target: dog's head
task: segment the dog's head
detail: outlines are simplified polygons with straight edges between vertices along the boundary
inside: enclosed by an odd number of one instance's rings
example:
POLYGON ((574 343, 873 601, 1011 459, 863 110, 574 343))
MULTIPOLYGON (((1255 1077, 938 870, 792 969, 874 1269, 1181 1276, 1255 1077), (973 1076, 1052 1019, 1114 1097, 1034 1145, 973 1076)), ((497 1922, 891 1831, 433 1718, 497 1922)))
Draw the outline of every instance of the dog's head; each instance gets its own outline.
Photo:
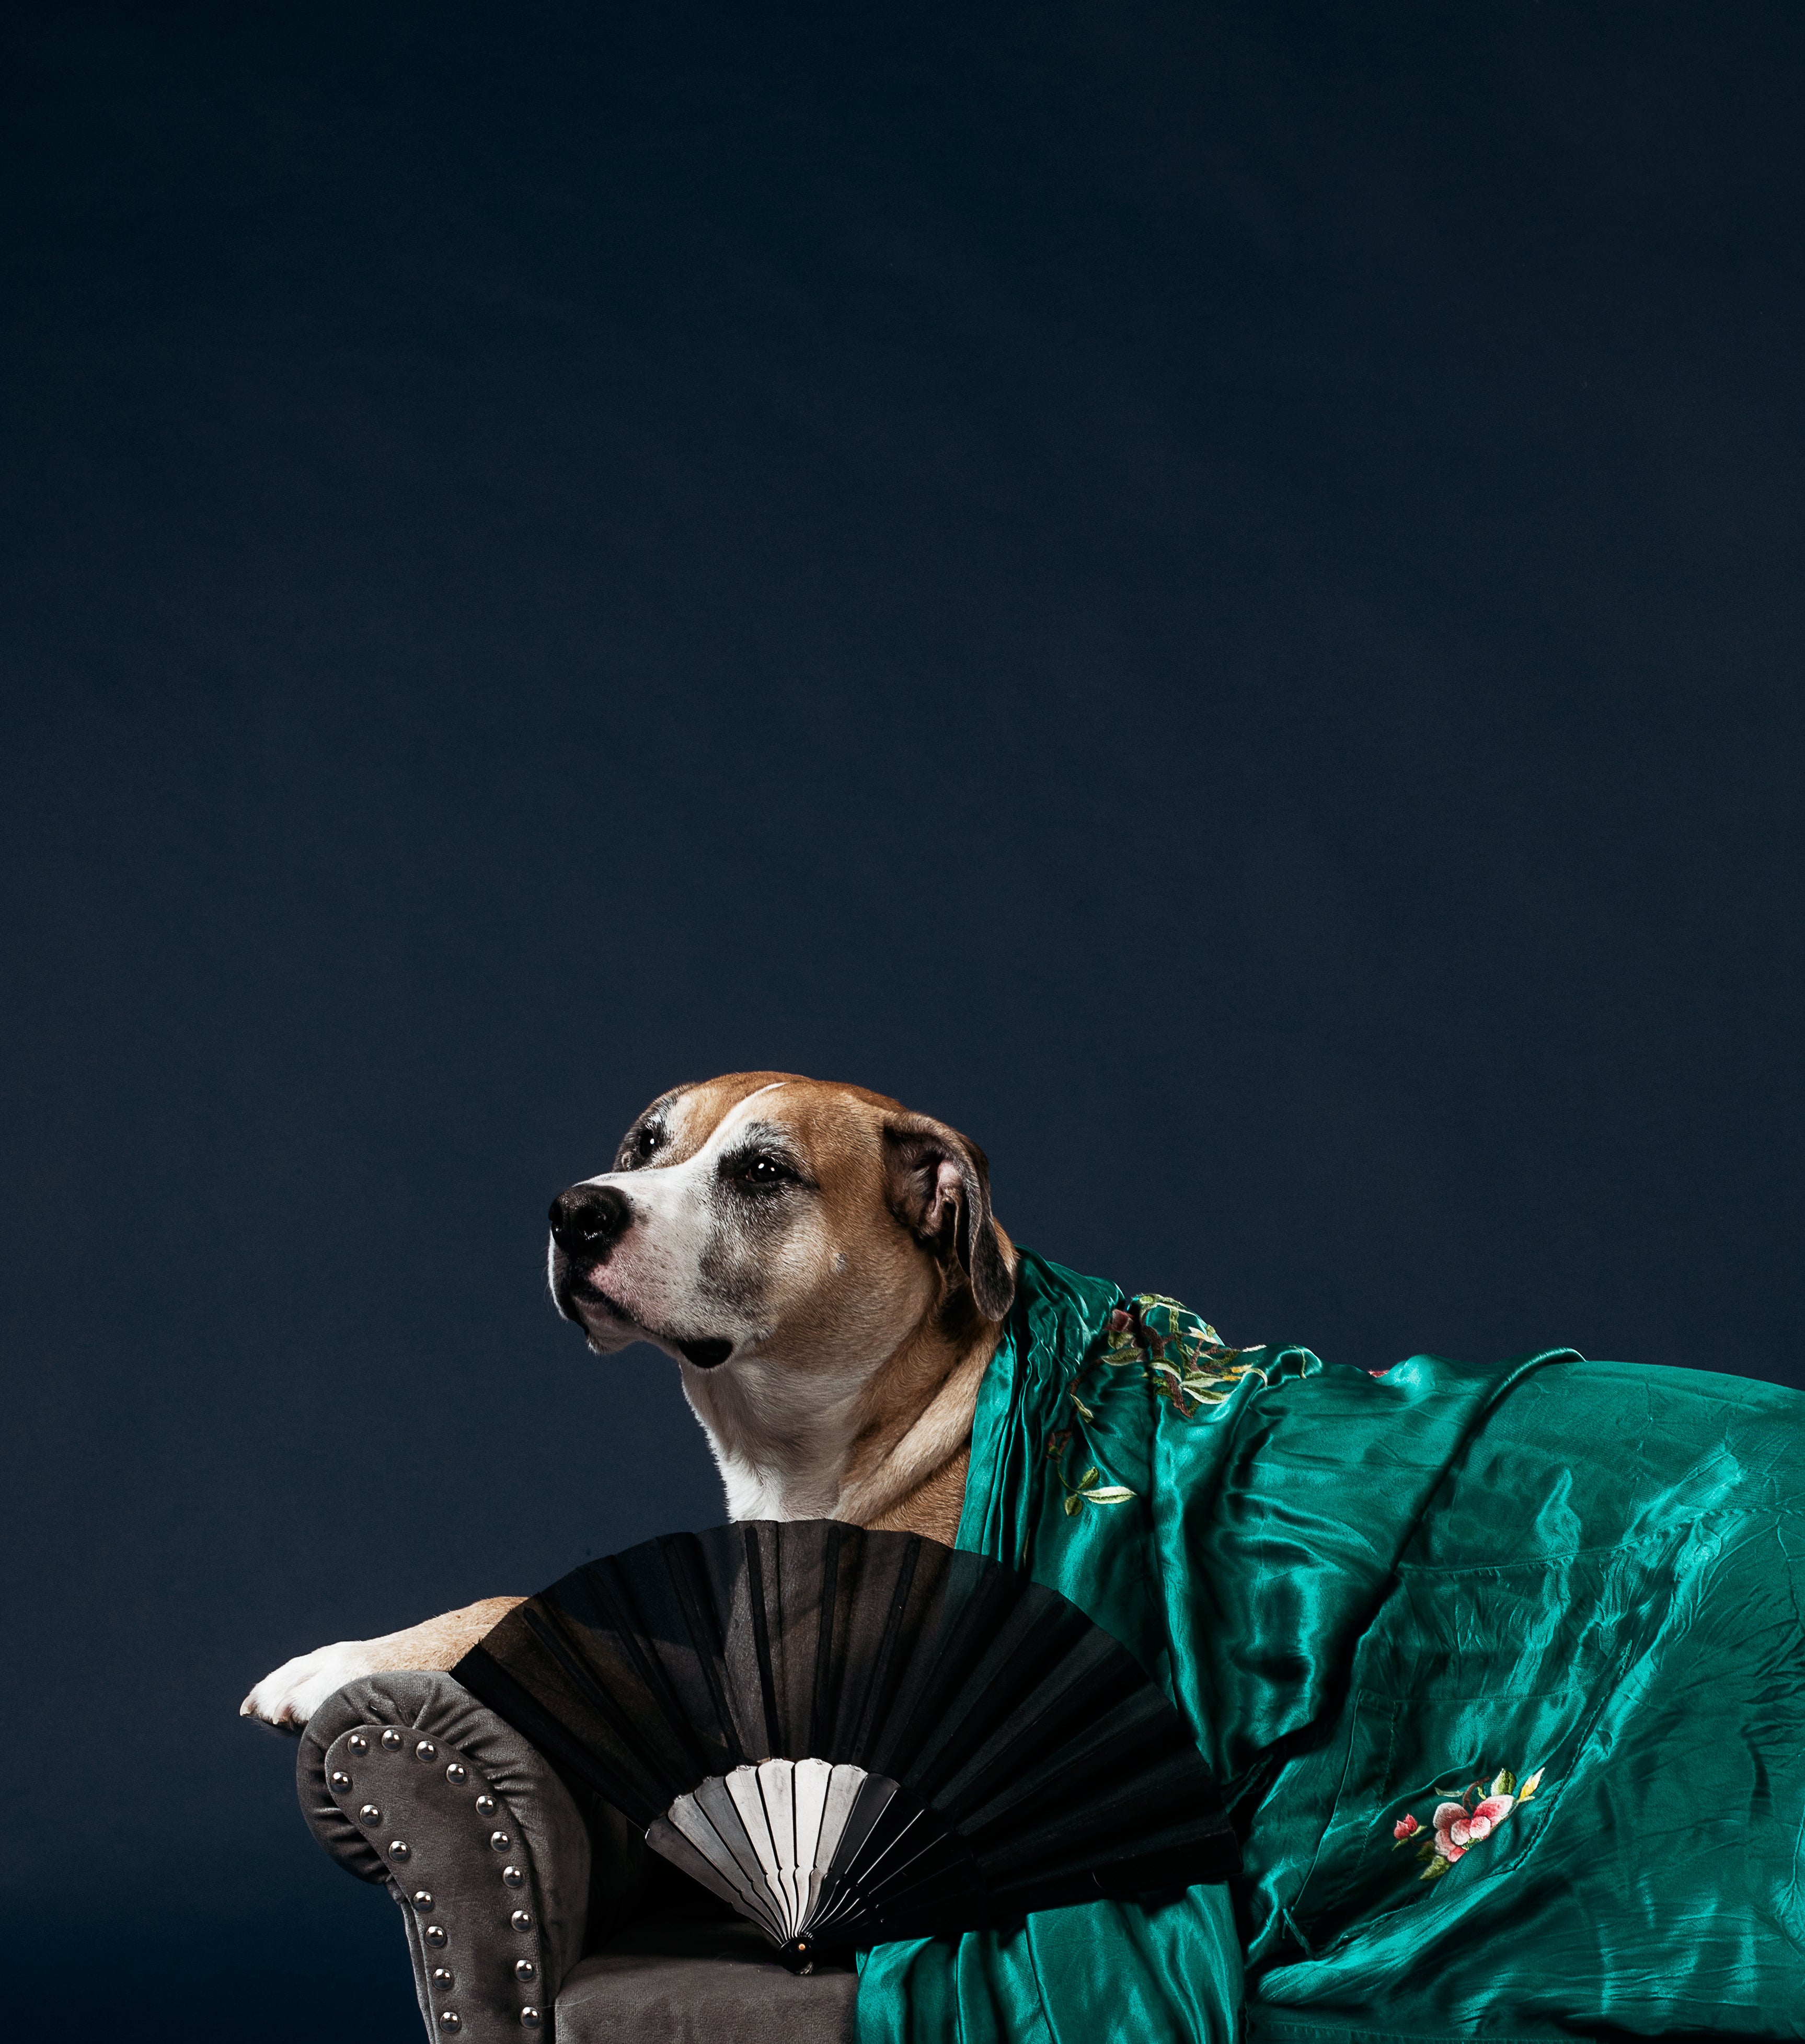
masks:
POLYGON ((552 1202, 549 1281, 559 1312, 582 1326, 598 1354, 647 1339, 700 1371, 728 1370, 750 1358, 808 1375, 857 1375, 881 1361, 910 1331, 936 1315, 955 1324, 1001 1320, 1014 1294, 1009 1251, 991 1215, 986 1161, 977 1147, 952 1129, 866 1089, 774 1073, 737 1074, 672 1090, 653 1103, 627 1130, 612 1170, 570 1187, 552 1202))

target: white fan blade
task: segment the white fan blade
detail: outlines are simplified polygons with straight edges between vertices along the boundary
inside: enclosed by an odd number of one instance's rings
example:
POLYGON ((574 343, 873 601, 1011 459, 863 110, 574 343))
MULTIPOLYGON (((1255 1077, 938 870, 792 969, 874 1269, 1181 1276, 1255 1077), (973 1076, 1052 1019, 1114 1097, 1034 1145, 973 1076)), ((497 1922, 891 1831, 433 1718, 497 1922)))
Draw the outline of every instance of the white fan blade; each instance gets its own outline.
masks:
POLYGON ((801 1914, 801 1897, 797 1875, 797 1851, 793 1782, 795 1762, 779 1758, 763 1762, 755 1770, 766 1818, 773 1843, 775 1864, 766 1877, 792 1936, 797 1934, 801 1914))
POLYGON ((821 1850, 821 1831, 833 1769, 828 1763, 816 1758, 808 1758, 795 1764, 793 1787, 796 1823, 797 1882, 800 1892, 799 1930, 808 1926, 819 1900, 821 1881, 828 1855, 821 1850))
POLYGON ((647 1844, 756 1923, 778 1945, 806 1932, 821 1902, 823 1879, 844 1834, 867 1773, 856 1765, 809 1758, 799 1762, 774 1760, 709 1778, 677 1800, 646 1832, 647 1844))
POLYGON ((710 1777, 694 1792, 676 1799, 666 1814, 673 1827, 736 1889, 739 1899, 735 1905, 760 1923, 779 1943, 787 1935, 764 1885, 762 1866, 723 1777, 710 1777))

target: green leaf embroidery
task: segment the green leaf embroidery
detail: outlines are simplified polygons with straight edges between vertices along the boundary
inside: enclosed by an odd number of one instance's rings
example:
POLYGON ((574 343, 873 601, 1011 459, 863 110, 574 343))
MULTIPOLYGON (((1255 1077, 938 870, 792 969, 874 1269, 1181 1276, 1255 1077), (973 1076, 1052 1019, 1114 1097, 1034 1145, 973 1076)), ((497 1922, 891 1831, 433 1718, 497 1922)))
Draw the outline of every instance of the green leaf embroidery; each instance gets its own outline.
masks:
POLYGON ((1500 1769, 1492 1781, 1490 1792, 1492 1796, 1514 1795, 1517 1788, 1516 1777, 1508 1768, 1500 1769))
POLYGON ((1419 1877, 1423 1881, 1432 1881, 1441 1878, 1451 1870, 1454 1862, 1438 1857, 1432 1857, 1431 1862, 1419 1877))
POLYGON ((1130 1488, 1119 1485, 1108 1485, 1092 1489, 1082 1493, 1086 1501, 1094 1504, 1112 1504, 1130 1500, 1136 1495, 1130 1488))
POLYGON ((1082 1500, 1081 1494, 1074 1493, 1067 1496, 1064 1500, 1064 1512, 1068 1517, 1077 1516, 1082 1500))

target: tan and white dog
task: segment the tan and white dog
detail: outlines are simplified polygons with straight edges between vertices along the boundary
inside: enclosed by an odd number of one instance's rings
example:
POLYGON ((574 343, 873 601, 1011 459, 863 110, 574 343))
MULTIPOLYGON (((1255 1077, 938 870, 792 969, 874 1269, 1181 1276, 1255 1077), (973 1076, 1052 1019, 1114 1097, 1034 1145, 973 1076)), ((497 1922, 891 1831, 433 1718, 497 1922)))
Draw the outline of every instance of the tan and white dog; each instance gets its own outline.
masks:
MULTIPOLYGON (((952 1540, 962 1503, 977 1390, 1014 1295, 1014 1250, 992 1216, 984 1153, 954 1130, 864 1089, 767 1072, 733 1074, 667 1092, 628 1129, 613 1170, 561 1193, 551 1209, 550 1287, 560 1312, 582 1326, 598 1354, 646 1340, 673 1356, 720 1467, 732 1519, 831 1518, 952 1540)), ((378 1671, 450 1668, 521 1599, 493 1596, 393 1635, 328 1646, 287 1662, 253 1688, 240 1713, 292 1733, 343 1683, 378 1671)))

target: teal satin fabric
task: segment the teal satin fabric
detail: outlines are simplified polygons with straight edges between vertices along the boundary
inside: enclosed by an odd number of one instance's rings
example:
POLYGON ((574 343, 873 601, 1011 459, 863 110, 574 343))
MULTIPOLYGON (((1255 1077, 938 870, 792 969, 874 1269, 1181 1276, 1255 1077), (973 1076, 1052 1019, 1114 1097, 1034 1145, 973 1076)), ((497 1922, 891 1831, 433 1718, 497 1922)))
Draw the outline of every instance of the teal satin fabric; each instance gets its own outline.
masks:
POLYGON ((1573 2038, 1604 2029, 1805 2037, 1805 1397, 1719 1374, 1586 1362, 1561 1350, 1483 1370, 1416 1356, 1376 1379, 1291 1348, 1232 1351, 1171 1301, 1142 1301, 1131 1324, 1117 1289, 1024 1254, 1016 1307, 981 1393, 960 1543, 1054 1586, 1136 1652, 1185 1714, 1246 1839, 1239 1914, 1227 1888, 1042 1913, 1017 1930, 878 1947, 862 1960, 860 2044, 1217 2044, 1242 2034, 1277 2040, 1573 2038))

